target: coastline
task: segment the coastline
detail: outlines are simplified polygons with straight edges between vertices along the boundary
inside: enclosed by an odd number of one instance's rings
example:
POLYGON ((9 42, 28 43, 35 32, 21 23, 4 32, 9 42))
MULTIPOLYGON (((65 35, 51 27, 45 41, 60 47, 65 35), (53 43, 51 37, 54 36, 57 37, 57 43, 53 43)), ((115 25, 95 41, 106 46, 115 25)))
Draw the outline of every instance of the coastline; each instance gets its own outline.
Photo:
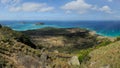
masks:
MULTIPOLYGON (((111 37, 112 38, 119 37, 119 33, 117 33, 113 32, 115 33, 111 32, 111 34, 109 30, 108 33, 104 31, 103 33, 102 30, 104 29, 101 29, 101 31, 99 31, 93 28, 84 26, 80 25, 82 26, 76 26, 72 25, 74 26, 68 26, 74 23, 67 24, 63 26, 64 25, 60 26, 62 25, 53 24, 55 23, 52 24, 48 24, 44 23, 44 25, 34 25, 37 23, 27 23, 27 22, 23 24, 19 23, 17 23, 13 25, 3 25, 9 27, 16 31, 22 31, 33 30, 40 29, 48 27, 59 28, 77 28, 84 29, 94 32, 98 35, 106 37, 111 37)), ((89 24, 88 23, 88 25, 89 25, 89 24)))
POLYGON ((88 28, 82 28, 78 27, 70 28, 66 28, 54 27, 45 27, 43 28, 35 29, 23 31, 21 32, 34 31, 36 32, 38 30, 50 28, 61 29, 65 29, 63 30, 70 29, 80 29, 89 31, 89 34, 92 36, 97 36, 98 39, 106 39, 104 38, 111 40, 113 43, 117 38, 117 36, 108 36, 98 33, 94 30, 92 30, 88 28))
POLYGON ((100 33, 99 33, 92 29, 88 28, 76 27, 72 27, 68 28, 64 27, 60 27, 54 26, 56 27, 50 26, 44 26, 46 27, 37 28, 24 30, 18 30, 14 29, 12 30, 19 31, 26 31, 35 30, 48 28, 53 28, 62 29, 60 28, 65 29, 84 29, 90 31, 94 36, 95 34, 102 37, 111 38, 115 38, 120 36, 113 36, 107 35, 100 33))
POLYGON ((120 33, 119 28, 120 30, 119 26, 119 24, 120 26, 119 21, 113 22, 115 21, 24 21, 24 25, 23 23, 19 23, 22 21, 4 21, 0 24, 2 24, 6 26, 11 27, 13 30, 20 31, 33 30, 47 27, 62 28, 81 28, 86 29, 92 31, 96 31, 96 34, 103 36, 110 37, 116 37, 120 36, 120 33), (38 23, 41 22, 45 24, 43 25, 36 25, 34 24, 38 23), (110 23, 112 24, 109 24, 110 23))

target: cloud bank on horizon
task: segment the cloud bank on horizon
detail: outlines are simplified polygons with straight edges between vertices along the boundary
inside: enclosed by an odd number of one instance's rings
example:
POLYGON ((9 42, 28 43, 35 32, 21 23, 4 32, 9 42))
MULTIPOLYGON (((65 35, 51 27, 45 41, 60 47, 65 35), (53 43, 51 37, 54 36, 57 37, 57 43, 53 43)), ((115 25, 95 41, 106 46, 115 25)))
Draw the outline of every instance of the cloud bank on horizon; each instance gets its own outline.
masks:
POLYGON ((120 11, 119 13, 120 9, 119 8, 120 4, 120 0, 60 0, 62 1, 56 0, 0 0, 0 20, 120 20, 120 11))

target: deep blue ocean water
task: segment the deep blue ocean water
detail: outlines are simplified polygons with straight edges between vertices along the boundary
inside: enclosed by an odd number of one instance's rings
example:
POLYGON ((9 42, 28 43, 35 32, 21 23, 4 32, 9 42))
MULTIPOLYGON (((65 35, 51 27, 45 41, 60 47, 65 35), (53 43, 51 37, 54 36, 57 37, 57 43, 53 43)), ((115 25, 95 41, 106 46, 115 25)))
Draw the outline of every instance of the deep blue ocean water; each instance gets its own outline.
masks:
POLYGON ((5 21, 0 21, 0 24, 11 27, 12 29, 18 31, 22 31, 36 29, 47 27, 51 27, 64 28, 77 28, 75 27, 80 28, 86 28, 87 29, 96 31, 97 33, 104 36, 108 36, 113 37, 120 36, 120 21, 5 21), (46 24, 43 25, 36 25, 34 24, 39 22, 42 22, 46 24), (25 23, 23 24, 22 22, 23 22, 25 23))

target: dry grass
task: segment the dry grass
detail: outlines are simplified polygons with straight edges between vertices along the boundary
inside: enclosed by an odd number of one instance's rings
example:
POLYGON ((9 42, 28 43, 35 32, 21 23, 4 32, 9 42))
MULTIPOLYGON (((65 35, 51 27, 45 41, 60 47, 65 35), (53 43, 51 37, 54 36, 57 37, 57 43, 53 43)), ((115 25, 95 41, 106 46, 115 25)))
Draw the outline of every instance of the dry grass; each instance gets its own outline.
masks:
POLYGON ((47 47, 52 46, 64 46, 65 43, 64 42, 65 38, 61 36, 58 36, 54 37, 56 36, 52 37, 48 36, 49 37, 35 37, 31 38, 37 43, 34 43, 40 45, 40 44, 44 45, 42 44, 47 45, 49 46, 47 47))
POLYGON ((104 47, 102 47, 91 52, 90 51, 89 57, 90 55, 91 59, 85 63, 82 64, 83 68, 120 68, 120 41, 116 42, 104 47))

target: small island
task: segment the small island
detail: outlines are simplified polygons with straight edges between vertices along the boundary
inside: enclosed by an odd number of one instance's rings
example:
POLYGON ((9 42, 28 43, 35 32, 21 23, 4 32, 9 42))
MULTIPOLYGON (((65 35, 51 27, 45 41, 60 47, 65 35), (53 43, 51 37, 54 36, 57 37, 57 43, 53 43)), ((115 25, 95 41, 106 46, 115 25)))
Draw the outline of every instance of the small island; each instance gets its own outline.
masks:
POLYGON ((18 23, 25 24, 26 24, 26 22, 23 21, 21 22, 18 23))
POLYGON ((34 25, 44 25, 44 23, 40 22, 39 22, 34 25))

